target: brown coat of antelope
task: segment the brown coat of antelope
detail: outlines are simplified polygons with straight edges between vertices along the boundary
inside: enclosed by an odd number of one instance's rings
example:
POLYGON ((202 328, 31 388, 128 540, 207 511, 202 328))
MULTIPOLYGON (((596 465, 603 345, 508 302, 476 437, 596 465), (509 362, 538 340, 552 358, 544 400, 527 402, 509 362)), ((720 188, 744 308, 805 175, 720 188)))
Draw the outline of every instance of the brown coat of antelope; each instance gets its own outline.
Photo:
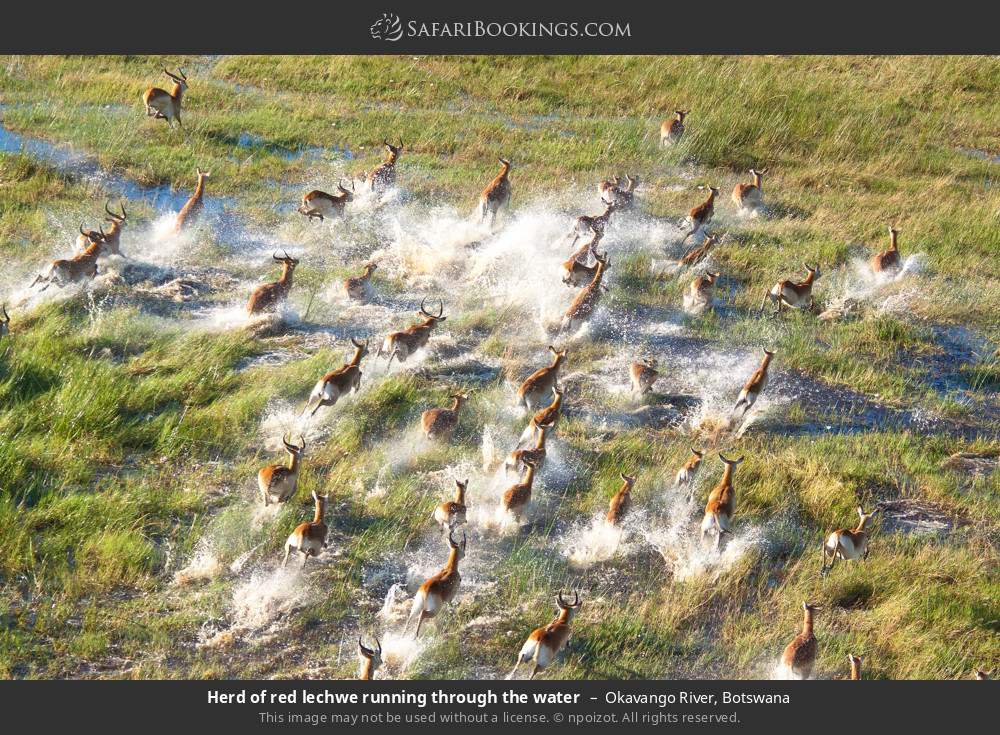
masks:
POLYGON ((536 471, 536 465, 528 459, 522 462, 525 468, 525 472, 521 480, 508 488, 502 496, 502 509, 517 519, 522 518, 526 512, 532 496, 533 482, 536 471))
POLYGON ((797 282, 787 279, 778 282, 764 295, 758 314, 762 315, 769 300, 775 307, 774 315, 779 315, 783 308, 812 309, 814 304, 813 291, 814 282, 821 276, 820 269, 818 264, 814 267, 804 264, 808 275, 801 281, 797 282))
POLYGON ((548 349, 553 355, 553 360, 549 365, 538 369, 522 382, 517 392, 518 405, 523 405, 529 410, 533 410, 552 392, 558 381, 559 371, 567 355, 567 349, 559 350, 549 344, 548 349))
POLYGON ((282 273, 277 281, 263 284, 255 289, 250 298, 247 305, 247 312, 251 315, 259 314, 277 307, 282 302, 286 299, 293 284, 293 275, 295 267, 299 264, 299 260, 289 257, 286 251, 282 251, 284 256, 280 257, 275 252, 272 257, 276 261, 282 263, 282 273))
POLYGON ((899 271, 901 267, 900 255, 898 248, 898 238, 899 230, 890 225, 889 227, 890 243, 888 249, 877 254, 872 257, 871 264, 872 270, 876 273, 886 273, 891 274, 899 271))
POLYGON ((564 398, 564 390, 555 384, 552 389, 553 399, 551 403, 547 406, 538 410, 533 416, 528 425, 522 437, 522 441, 527 437, 539 431, 541 427, 550 428, 554 428, 561 416, 561 409, 564 398))
POLYGON ((311 221, 318 218, 321 222, 327 217, 334 218, 343 216, 346 205, 354 199, 354 183, 351 179, 352 188, 348 190, 339 182, 337 186, 338 194, 332 195, 320 190, 312 190, 305 194, 297 211, 307 217, 311 221))
POLYGON ((301 444, 297 445, 291 443, 288 438, 282 436, 282 442, 289 456, 288 466, 276 463, 268 465, 260 469, 258 473, 258 485, 265 507, 273 503, 277 504, 284 503, 295 495, 297 488, 297 480, 301 459, 306 446, 305 438, 301 437, 301 444))
MULTIPOLYGON (((110 200, 105 205, 105 211, 108 216, 106 221, 110 223, 104 234, 104 243, 102 252, 123 256, 120 250, 120 239, 123 226, 127 218, 127 214, 123 203, 120 203, 121 213, 116 213, 110 210, 110 200)), ((99 239, 100 232, 96 230, 81 230, 81 234, 77 238, 77 250, 83 253, 92 242, 99 239)))
POLYGON ((631 363, 629 370, 631 387, 633 393, 645 394, 650 392, 660 376, 657 368, 657 360, 650 358, 631 363))
POLYGON ((314 490, 312 494, 315 505, 314 518, 312 522, 305 522, 298 525, 286 541, 283 567, 287 564, 290 553, 293 549, 302 555, 303 568, 308 558, 318 556, 321 551, 327 547, 327 526, 323 520, 328 500, 328 495, 318 496, 314 490))
POLYGON ((691 447, 691 455, 682 467, 678 471, 675 477, 675 487, 687 486, 693 490, 693 483, 701 464, 705 452, 691 447))
POLYGON ((376 194, 381 194, 395 186, 396 180, 396 164, 403 149, 403 142, 401 138, 398 146, 394 146, 384 139, 383 145, 387 152, 386 160, 367 174, 366 180, 372 192, 376 194))
POLYGON ((671 120, 666 120, 662 122, 660 130, 660 137, 661 145, 671 145, 679 142, 684 133, 684 120, 691 110, 674 110, 675 117, 671 120))
POLYGON ((459 411, 464 402, 468 400, 468 394, 456 393, 451 396, 453 402, 449 408, 436 408, 425 410, 421 417, 421 426, 424 436, 430 440, 442 439, 449 440, 458 424, 459 411))
POLYGON ((623 484, 610 501, 609 508, 605 517, 607 523, 613 526, 619 526, 631 507, 631 493, 637 476, 630 476, 620 473, 623 484))
POLYGON ((594 216, 586 215, 580 216, 575 219, 573 227, 570 233, 570 237, 578 234, 582 236, 587 236, 594 231, 603 235, 605 228, 614 212, 617 211, 617 206, 613 204, 608 204, 602 214, 594 216))
POLYGON ((598 189, 602 200, 605 204, 614 206, 618 209, 630 209, 634 203, 634 193, 640 181, 638 177, 632 177, 626 173, 624 186, 617 174, 610 179, 600 182, 598 189))
POLYGON ((804 614, 802 630, 788 645, 784 650, 781 661, 788 673, 799 679, 808 679, 812 672, 817 652, 817 641, 813 631, 813 613, 820 607, 803 601, 802 607, 804 614))
POLYGON ((862 676, 861 673, 861 669, 863 658, 849 653, 847 657, 850 665, 850 680, 861 680, 862 676))
POLYGON ((453 500, 443 502, 436 507, 433 515, 434 519, 442 528, 451 532, 454 527, 466 523, 467 516, 466 493, 469 479, 463 481, 455 480, 455 494, 453 500))
POLYGON ((720 193, 717 187, 708 186, 709 194, 705 201, 689 210, 688 219, 691 229, 683 239, 682 243, 695 234, 710 222, 714 214, 714 203, 716 196, 720 193))
POLYGON ((175 75, 164 68, 163 72, 172 80, 171 90, 167 91, 157 87, 150 87, 144 91, 142 98, 147 116, 156 119, 165 119, 169 125, 175 120, 182 130, 181 110, 183 93, 188 89, 188 81, 183 69, 178 68, 179 73, 175 75))
POLYGON ((752 168, 748 170, 753 179, 752 183, 739 183, 735 185, 732 194, 732 200, 739 211, 748 213, 763 208, 762 176, 767 171, 766 167, 759 170, 752 168))
POLYGON ((535 432, 536 438, 534 447, 519 448, 512 451, 505 462, 505 476, 513 472, 519 473, 531 462, 539 471, 544 463, 546 452, 545 445, 548 431, 552 428, 552 423, 545 425, 539 425, 535 432))
POLYGON ((322 406, 332 406, 342 397, 353 391, 358 392, 362 375, 360 367, 361 361, 368 353, 368 341, 360 342, 351 337, 351 342, 355 349, 353 356, 350 361, 339 368, 326 373, 315 385, 307 403, 306 409, 315 402, 310 415, 314 415, 322 406))
POLYGON ((461 545, 454 539, 453 532, 449 532, 448 539, 450 551, 446 565, 437 573, 426 580, 420 587, 414 599, 410 616, 404 627, 404 635, 415 617, 417 621, 414 639, 418 637, 423 621, 434 617, 456 597, 462 580, 457 563, 465 556, 467 541, 464 531, 461 545))
POLYGON ((185 228, 193 225, 204 210, 204 203, 203 199, 205 191, 205 185, 206 179, 210 177, 210 172, 203 172, 200 168, 196 168, 197 178, 196 188, 178 214, 175 222, 174 231, 179 233, 185 228))
POLYGON ((735 511, 736 493, 732 480, 735 467, 743 462, 743 458, 735 459, 726 459, 720 452, 719 457, 725 466, 723 474, 719 482, 709 495, 701 525, 701 538, 703 543, 710 532, 715 534, 715 548, 719 548, 722 536, 730 531, 731 522, 735 511))
POLYGON ((701 244, 690 249, 682 258, 678 260, 678 265, 683 266, 693 266, 700 262, 707 254, 712 247, 719 242, 718 237, 714 234, 709 234, 701 244))
POLYGON ((598 265, 591 282, 580 291, 567 309, 560 325, 560 331, 574 331, 589 319, 598 305, 603 292, 609 289, 602 282, 609 260, 607 254, 595 254, 598 265))
POLYGON ((364 267, 365 269, 362 275, 346 278, 343 284, 346 296, 352 300, 363 301, 367 299, 370 293, 371 287, 371 278, 378 266, 377 262, 367 262, 364 267))
POLYGON ((765 389, 769 381, 769 366, 775 353, 766 349, 760 365, 746 382, 741 390, 733 410, 733 414, 742 407, 742 416, 748 412, 765 389))
POLYGON ((425 308, 426 298, 421 301, 418 316, 424 318, 422 322, 412 325, 404 330, 392 333, 385 337, 376 355, 389 354, 385 370, 388 371, 394 358, 401 363, 416 352, 426 346, 433 330, 441 322, 447 319, 443 314, 443 302, 439 302, 439 315, 430 314, 425 308))
POLYGON ((376 648, 368 648, 363 644, 361 635, 358 640, 358 647, 360 666, 358 680, 373 680, 377 670, 382 664, 382 647, 378 638, 375 638, 376 648))
POLYGON ((529 636, 518 655, 517 662, 507 678, 512 679, 522 664, 534 663, 529 679, 533 679, 537 674, 551 664, 561 650, 565 647, 570 635, 570 624, 582 604, 576 591, 574 591, 574 603, 569 603, 563 599, 561 590, 557 596, 557 602, 560 612, 552 622, 545 626, 535 629, 529 636))
MULTIPOLYGON (((592 238, 574 251, 561 267, 563 274, 562 281, 565 285, 578 288, 591 282, 599 264, 595 259, 594 265, 588 265, 586 261, 589 253, 597 257, 595 248, 604 235, 600 232, 592 231, 592 238)), ((580 236, 577 232, 574 240, 574 244, 579 240, 580 236)))
POLYGON ((492 228, 499 210, 508 206, 511 196, 511 186, 509 178, 511 167, 510 161, 500 157, 501 170, 498 174, 483 191, 480 197, 480 222, 485 223, 488 216, 490 219, 490 227, 492 228))
POLYGON ((865 513, 862 507, 858 505, 857 510, 859 517, 858 525, 852 530, 843 528, 830 533, 823 546, 822 562, 820 571, 821 575, 827 574, 833 567, 837 559, 847 560, 862 559, 868 559, 870 533, 867 529, 869 524, 878 512, 877 508, 870 513, 865 513), (830 561, 827 567, 828 556, 830 561))
POLYGON ((88 237, 89 244, 83 252, 68 259, 59 259, 52 262, 45 273, 38 275, 31 285, 31 289, 40 282, 45 284, 38 291, 43 291, 53 284, 62 287, 94 278, 98 271, 97 260, 102 255, 105 241, 105 235, 102 228, 95 234, 92 230, 88 236, 81 224, 80 233, 88 237))

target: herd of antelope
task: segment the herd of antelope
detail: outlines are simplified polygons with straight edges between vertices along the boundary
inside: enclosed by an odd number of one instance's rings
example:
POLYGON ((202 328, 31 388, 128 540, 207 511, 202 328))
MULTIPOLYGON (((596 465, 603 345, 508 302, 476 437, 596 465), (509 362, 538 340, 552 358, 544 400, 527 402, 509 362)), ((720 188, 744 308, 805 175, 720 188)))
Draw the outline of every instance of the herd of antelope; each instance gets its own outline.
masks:
MULTIPOLYGON (((503 474, 517 476, 502 495, 499 509, 518 521, 531 511, 534 480, 546 463, 546 447, 558 425, 566 392, 559 379, 568 358, 568 350, 549 346, 553 359, 524 378, 515 397, 531 416, 520 439, 504 460, 503 474)), ((592 316, 607 288, 608 252, 598 249, 611 218, 633 207, 640 177, 615 175, 597 184, 603 211, 574 218, 568 235, 573 249, 561 267, 563 284, 578 291, 563 316, 559 331, 572 332, 592 316)), ((468 536, 460 527, 468 522, 469 480, 455 480, 454 497, 435 506, 432 519, 447 541, 448 555, 443 567, 420 585, 404 628, 419 637, 424 622, 434 618, 455 600, 461 585, 460 563, 467 553, 468 536)), ((120 246, 128 215, 123 202, 113 211, 110 200, 104 207, 108 227, 80 228, 75 256, 53 261, 31 286, 61 286, 93 279, 101 256, 126 257, 120 246)), ((552 664, 569 639, 573 619, 583 604, 576 590, 571 601, 558 592, 556 618, 531 632, 518 654, 511 677, 524 665, 531 665, 530 678, 552 664)), ((734 476, 743 459, 718 454, 723 474, 707 496, 700 527, 702 544, 719 550, 725 536, 732 533, 738 504, 734 476)), ((416 323, 387 335, 378 343, 377 356, 385 358, 387 371, 393 361, 401 364, 426 347, 433 333, 447 318, 443 301, 431 312, 423 298, 416 323)), ((352 339, 353 355, 347 363, 322 375, 311 392, 303 412, 311 416, 361 387, 362 361, 369 353, 369 342, 352 339)), ((282 436, 288 464, 274 463, 261 468, 256 476, 263 506, 286 503, 295 497, 306 441, 282 436)), ((858 507, 858 525, 832 531, 822 544, 821 576, 829 574, 837 561, 866 560, 870 550, 870 524, 877 512, 858 507)), ((295 553, 303 566, 327 547, 328 528, 324 519, 329 496, 313 492, 314 518, 297 525, 285 542, 283 566, 295 553)), ((680 268, 701 264, 720 237, 707 231, 715 211, 718 187, 708 186, 706 199, 688 212, 683 243, 701 233, 704 237, 677 261, 680 268)), ((760 314, 770 302, 776 315, 784 309, 813 309, 813 289, 821 268, 807 265, 803 280, 782 279, 764 294, 760 314)), ((181 113, 188 79, 182 68, 175 74, 163 69, 172 82, 169 91, 151 86, 142 96, 147 116, 183 127, 181 113)), ((289 297, 298 260, 284 251, 272 255, 282 269, 277 280, 256 287, 245 308, 251 316, 275 310, 289 297)), ((802 631, 786 647, 780 661, 792 676, 805 679, 811 675, 817 651, 813 616, 819 606, 805 602, 802 631)), ((344 217, 357 192, 354 179, 338 183, 336 195, 316 189, 305 194, 297 211, 311 221, 344 217)), ((512 200, 511 160, 500 156, 500 170, 479 196, 479 221, 491 229, 512 200)), ((458 429, 468 393, 454 392, 449 406, 425 410, 419 428, 428 442, 448 442, 458 429)), ((384 139, 385 161, 360 177, 373 193, 380 194, 395 186, 403 141, 395 145, 384 139)), ((747 379, 735 400, 732 416, 743 417, 766 389, 774 351, 765 349, 759 368, 747 379)), ((764 207, 763 178, 767 168, 750 168, 752 181, 735 185, 731 200, 739 213, 760 213, 764 207)), ((722 274, 711 270, 695 277, 684 294, 684 311, 697 314, 711 307, 714 288, 722 274)), ((603 522, 620 528, 633 506, 632 494, 638 478, 622 470, 620 487, 611 498, 603 522)), ((174 232, 190 228, 203 210, 208 172, 198 169, 195 190, 175 219, 174 232)), ((695 483, 708 451, 692 447, 690 456, 675 473, 674 488, 687 490, 689 503, 694 499, 695 483)), ((656 359, 646 357, 629 365, 631 388, 638 395, 650 393, 660 376, 656 359)), ((377 262, 367 262, 361 274, 344 280, 344 293, 350 300, 368 299, 377 262)), ((369 647, 359 636, 360 679, 372 679, 383 662, 381 640, 369 647)), ((899 270, 898 229, 889 227, 890 245, 870 260, 874 273, 899 270)), ((688 110, 679 110, 661 126, 661 145, 675 145, 683 138, 688 110)), ((848 656, 851 680, 861 677, 861 657, 848 656)), ((10 334, 10 318, 3 304, 0 321, 0 339, 10 334)), ((992 672, 976 671, 976 678, 989 678, 992 672)))

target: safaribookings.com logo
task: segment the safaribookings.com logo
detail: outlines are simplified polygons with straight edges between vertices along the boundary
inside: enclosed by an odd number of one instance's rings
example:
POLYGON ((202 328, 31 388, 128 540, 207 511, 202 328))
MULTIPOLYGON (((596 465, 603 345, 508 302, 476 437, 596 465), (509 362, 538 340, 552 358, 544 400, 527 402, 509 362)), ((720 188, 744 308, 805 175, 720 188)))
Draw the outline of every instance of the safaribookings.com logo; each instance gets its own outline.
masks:
POLYGON ((411 20, 404 25, 399 16, 393 13, 383 13, 381 17, 369 27, 372 39, 394 42, 400 40, 404 35, 409 38, 480 38, 484 37, 529 38, 567 38, 586 37, 591 38, 632 37, 629 22, 609 21, 496 22, 474 21, 426 22, 411 20))

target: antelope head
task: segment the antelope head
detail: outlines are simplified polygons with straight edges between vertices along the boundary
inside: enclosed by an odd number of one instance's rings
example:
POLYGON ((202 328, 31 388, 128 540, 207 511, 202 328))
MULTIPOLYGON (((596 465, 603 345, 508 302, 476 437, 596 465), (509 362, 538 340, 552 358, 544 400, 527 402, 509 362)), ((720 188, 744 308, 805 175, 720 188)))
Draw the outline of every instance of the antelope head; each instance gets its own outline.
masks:
POLYGON ((357 363, 363 358, 368 355, 369 351, 368 347, 370 342, 366 340, 363 342, 357 341, 352 337, 350 340, 352 344, 356 349, 352 362, 357 363))
POLYGON ((368 669, 369 675, 374 676, 375 671, 382 665, 382 647, 378 638, 374 639, 376 644, 376 648, 369 648, 364 645, 360 635, 358 641, 359 656, 368 669))
POLYGON ((127 214, 123 202, 120 202, 120 207, 121 211, 120 214, 110 210, 110 200, 106 204, 105 209, 108 219, 106 220, 119 227, 123 225, 127 218, 127 214))
POLYGON ((436 323, 447 319, 447 317, 443 315, 443 301, 439 301, 439 309, 438 314, 434 315, 426 310, 426 296, 422 301, 417 315, 425 318, 425 325, 430 326, 436 325, 436 323))
POLYGON ((454 531, 449 529, 448 542, 450 547, 455 558, 456 563, 464 558, 467 545, 467 536, 463 530, 463 534, 461 544, 454 537, 454 531))
POLYGON ((293 444, 289 441, 291 437, 286 435, 282 437, 282 443, 289 454, 295 458, 299 458, 303 454, 306 447, 306 443, 304 437, 300 436, 301 444, 293 444))
POLYGON ((355 187, 353 178, 351 180, 351 189, 349 190, 342 185, 342 182, 338 182, 337 188, 345 202, 353 201, 355 192, 355 187))
POLYGON ((578 592, 574 589, 574 602, 570 603, 564 599, 561 590, 557 595, 557 604, 561 612, 561 616, 567 623, 570 622, 578 611, 582 604, 579 598, 578 592))
POLYGON ((164 66, 163 71, 178 87, 182 91, 186 91, 189 87, 187 78, 182 68, 178 67, 178 74, 171 73, 164 66))
POLYGON ((683 123, 683 122, 688 113, 689 114, 690 110, 676 110, 674 111, 677 121, 683 123))
POLYGON ((272 256, 275 261, 282 263, 289 272, 293 270, 298 265, 300 261, 288 255, 286 251, 282 250, 283 255, 279 257, 276 251, 272 256))
POLYGON ((859 517, 859 523, 856 531, 864 531, 879 511, 878 507, 874 509, 869 513, 865 513, 862 506, 858 506, 857 510, 859 517))
POLYGON ((403 149, 403 142, 401 137, 397 146, 389 143, 387 139, 383 139, 383 145, 388 153, 388 163, 395 163, 403 149))

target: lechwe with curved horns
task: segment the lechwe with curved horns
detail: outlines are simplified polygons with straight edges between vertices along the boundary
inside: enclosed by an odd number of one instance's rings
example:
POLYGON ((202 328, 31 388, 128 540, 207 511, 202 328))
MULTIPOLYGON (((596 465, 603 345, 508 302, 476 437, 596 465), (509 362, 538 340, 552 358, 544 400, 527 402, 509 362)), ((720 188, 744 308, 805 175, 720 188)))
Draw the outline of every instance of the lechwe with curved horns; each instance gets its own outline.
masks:
POLYGON ((631 493, 636 480, 636 476, 629 476, 621 472, 620 474, 623 484, 611 499, 609 503, 609 508, 606 514, 605 519, 607 523, 613 526, 619 526, 631 507, 631 493))
POLYGON ((578 592, 574 590, 574 602, 570 603, 563 599, 561 590, 556 597, 560 612, 550 624, 534 630, 523 645, 515 665, 507 678, 512 679, 522 664, 532 663, 533 667, 529 679, 533 678, 552 663, 558 654, 565 646, 570 635, 570 625, 582 604, 579 598, 578 592))
POLYGON ((280 257, 275 252, 272 256, 274 260, 282 264, 282 271, 277 281, 263 284, 256 288, 249 299, 247 306, 247 312, 251 315, 259 314, 274 308, 286 299, 293 284, 293 275, 295 268, 300 261, 287 255, 287 251, 282 251, 284 256, 280 257))
POLYGON ((765 389, 769 381, 769 366, 775 353, 764 348, 764 355, 759 366, 743 386, 733 409, 733 415, 742 407, 742 417, 748 412, 765 389))
POLYGON ((660 375, 657 369, 657 361, 652 358, 645 358, 645 359, 631 363, 629 370, 631 389, 633 393, 645 394, 651 392, 660 375))
POLYGON ((634 193, 640 182, 639 176, 633 177, 626 173, 624 186, 617 175, 608 180, 603 181, 597 186, 602 200, 605 204, 614 206, 618 209, 629 209, 634 203, 634 193))
POLYGON ((164 67, 163 71, 172 81, 171 89, 167 91, 158 87, 150 87, 144 91, 142 98, 147 116, 156 119, 165 119, 168 123, 168 127, 175 119, 179 127, 183 128, 181 117, 182 95, 189 87, 188 80, 183 70, 178 67, 178 74, 173 74, 164 67))
POLYGON ((546 441, 548 432, 554 424, 550 424, 540 425, 535 429, 535 443, 534 447, 517 448, 508 455, 504 466, 506 476, 514 472, 520 473, 528 463, 535 465, 536 469, 541 469, 546 456, 546 441))
POLYGON ((827 574, 833 567, 837 559, 847 560, 862 559, 868 558, 870 534, 867 529, 872 520, 878 512, 877 508, 870 513, 865 513, 862 507, 858 505, 857 510, 859 517, 858 525, 853 529, 839 529, 831 533, 827 538, 823 546, 822 553, 821 575, 827 574), (830 560, 828 567, 827 562, 828 556, 830 560))
MULTIPOLYGON (((599 265, 596 260, 592 265, 586 263, 588 254, 592 254, 596 257, 595 247, 604 235, 600 232, 592 231, 592 237, 577 248, 561 266, 563 275, 562 281, 565 285, 578 288, 585 285, 591 281, 599 265)), ((579 240, 580 235, 576 234, 574 244, 579 240)))
POLYGON ((260 469, 258 473, 258 485, 265 507, 272 503, 279 504, 285 502, 294 496, 296 492, 301 459, 306 446, 305 438, 301 436, 301 443, 297 445, 290 442, 289 438, 282 436, 282 442, 289 456, 288 466, 276 463, 268 465, 260 469))
POLYGON ((700 315, 710 308, 713 302, 716 282, 721 274, 717 272, 707 272, 694 278, 683 297, 683 308, 686 313, 693 315, 700 315))
POLYGON ((327 526, 323 520, 329 495, 318 496, 314 490, 312 496, 315 503, 314 518, 312 522, 305 522, 297 526, 286 542, 284 560, 282 566, 286 566, 290 553, 293 549, 298 553, 302 554, 302 567, 310 556, 317 557, 326 546, 327 526))
POLYGON ((736 495, 733 483, 733 476, 736 466, 743 462, 744 458, 734 459, 729 459, 720 453, 719 458, 723 463, 725 467, 723 474, 719 482, 709 495, 701 525, 701 538, 703 543, 710 532, 715 534, 715 548, 719 548, 722 535, 731 532, 730 528, 736 505, 736 495))
POLYGON ((712 247, 720 241, 716 234, 709 234, 700 245, 690 248, 677 262, 677 266, 693 266, 700 262, 707 254, 712 247))
POLYGON ((679 142, 684 133, 684 120, 691 110, 674 110, 675 117, 671 120, 666 120, 661 123, 660 134, 660 139, 661 145, 671 145, 679 142))
POLYGON ((448 537, 450 552, 446 565, 437 573, 426 580, 420 587, 414 599, 410 615, 403 630, 404 636, 413 619, 417 620, 414 640, 418 637, 423 621, 434 617, 455 598, 460 588, 461 578, 458 566, 459 562, 465 555, 467 540, 464 531, 461 544, 454 539, 453 532, 450 531, 448 537))
POLYGON ((538 369, 522 382, 517 392, 518 405, 522 405, 531 410, 540 405, 544 399, 552 393, 558 381, 560 368, 565 360, 568 352, 566 349, 558 350, 550 344, 547 349, 553 354, 553 360, 549 365, 538 369))
POLYGON ((861 672, 861 667, 863 662, 863 658, 849 653, 847 657, 850 665, 850 680, 861 680, 862 677, 861 672))
POLYGON ((560 331, 574 331, 584 324, 591 316, 598 305, 603 292, 609 290, 603 283, 603 279, 609 260, 606 252, 602 254, 594 253, 598 265, 591 282, 580 291, 567 309, 560 325, 560 331))
POLYGON ((352 300, 363 301, 369 297, 371 292, 371 279, 378 266, 376 261, 370 261, 364 265, 364 272, 360 275, 347 278, 343 283, 345 295, 352 300))
POLYGON ((308 217, 310 221, 317 218, 322 222, 327 217, 334 218, 343 216, 347 203, 354 200, 355 186, 352 178, 350 191, 339 182, 337 186, 338 194, 330 194, 320 190, 312 190, 305 194, 297 211, 308 217))
POLYGON ((820 269, 818 264, 814 267, 804 264, 807 274, 802 281, 797 282, 787 279, 778 282, 766 293, 762 301, 758 314, 762 316, 769 300, 775 307, 774 315, 778 315, 783 308, 812 309, 814 304, 813 291, 814 282, 821 276, 820 269))
POLYGON ((468 480, 460 481, 455 479, 455 494, 453 500, 443 502, 436 507, 433 515, 435 522, 450 533, 456 526, 466 523, 467 513, 466 496, 468 480))
POLYGON ((488 216, 490 219, 490 227, 492 228, 499 210, 508 206, 511 196, 511 186, 509 178, 511 163, 508 159, 498 158, 502 168, 498 174, 483 191, 480 197, 479 209, 480 213, 480 222, 485 223, 488 216))
POLYGON ((753 179, 752 183, 736 183, 732 193, 732 199, 737 209, 742 213, 751 213, 762 210, 763 204, 762 175, 767 172, 766 168, 759 169, 750 168, 749 172, 753 179))
MULTIPOLYGON (((108 216, 106 221, 110 223, 108 228, 104 233, 104 239, 103 252, 123 256, 120 250, 120 239, 123 226, 127 218, 127 214, 123 202, 120 203, 121 213, 116 213, 110 210, 110 200, 105 205, 105 211, 108 216)), ((99 237, 100 232, 93 230, 84 230, 77 237, 77 248, 80 252, 85 251, 87 247, 99 237)))
POLYGON ((705 201, 698 205, 690 209, 687 218, 687 222, 691 228, 683 238, 682 243, 686 241, 709 223, 714 215, 714 201, 719 192, 718 187, 708 186, 709 194, 705 201))
POLYGON ((6 304, 3 304, 0 313, 3 317, 0 317, 0 338, 1 338, 10 334, 10 325, 11 319, 7 311, 6 304))
POLYGON ((197 183, 194 191, 178 214, 175 221, 174 231, 179 233, 185 228, 192 226, 204 210, 204 197, 206 181, 212 174, 207 171, 203 171, 199 168, 196 168, 197 178, 197 183))
POLYGON ((422 432, 427 439, 432 440, 440 439, 449 440, 458 425, 459 411, 464 402, 468 401, 469 395, 460 393, 451 394, 452 404, 449 408, 433 408, 424 411, 421 417, 421 426, 422 432))
POLYGON ((401 363, 416 352, 426 346, 433 330, 441 322, 447 319, 443 314, 443 302, 439 302, 439 313, 435 316, 425 309, 426 298, 421 301, 418 316, 423 317, 423 321, 413 325, 404 330, 392 333, 385 337, 376 355, 389 354, 385 370, 388 371, 394 358, 401 363))
POLYGON ((872 269, 875 273, 884 273, 891 274, 897 272, 901 269, 901 262, 898 247, 898 240, 899 230, 890 225, 889 227, 890 243, 888 249, 877 254, 872 257, 870 262, 872 269))
POLYGON ((501 505, 502 510, 517 519, 522 519, 525 515, 532 498, 533 482, 537 467, 532 461, 523 459, 522 463, 525 468, 524 476, 516 483, 508 488, 502 496, 501 505))
POLYGON ((586 236, 593 232, 603 233, 612 215, 619 208, 613 204, 607 204, 603 213, 595 216, 585 215, 577 217, 569 234, 572 237, 577 234, 582 236, 586 236))
POLYGON ((376 194, 380 194, 395 186, 396 178, 396 164, 404 146, 401 138, 398 146, 394 146, 384 139, 383 145, 387 152, 386 160, 367 174, 366 180, 372 192, 376 194))
POLYGON ((360 663, 359 680, 373 680, 378 668, 382 665, 382 647, 378 638, 374 638, 376 646, 375 648, 369 648, 364 645, 361 636, 358 637, 358 650, 360 663))
POLYGON ((790 676, 799 679, 808 679, 812 672, 817 652, 817 641, 813 631, 813 613, 821 607, 804 601, 802 607, 804 614, 802 630, 788 645, 784 650, 781 661, 783 667, 790 676))
POLYGON ((359 390, 362 373, 360 367, 361 361, 368 353, 368 341, 360 342, 351 337, 351 342, 355 349, 353 356, 350 361, 339 368, 326 373, 316 384, 310 396, 306 406, 306 410, 313 406, 310 415, 314 415, 322 406, 332 406, 342 397, 353 391, 359 390))
POLYGON ((106 237, 102 227, 95 234, 92 230, 88 236, 81 225, 80 229, 81 235, 87 236, 90 243, 84 251, 68 259, 59 259, 52 262, 46 272, 37 276, 31 285, 32 288, 39 283, 45 283, 39 291, 43 291, 53 284, 62 287, 94 278, 98 271, 97 260, 103 253, 103 248, 106 237))
POLYGON ((690 447, 691 455, 684 464, 678 471, 675 477, 675 481, 674 486, 678 488, 682 486, 687 486, 693 490, 693 483, 699 469, 700 469, 705 452, 690 447))

